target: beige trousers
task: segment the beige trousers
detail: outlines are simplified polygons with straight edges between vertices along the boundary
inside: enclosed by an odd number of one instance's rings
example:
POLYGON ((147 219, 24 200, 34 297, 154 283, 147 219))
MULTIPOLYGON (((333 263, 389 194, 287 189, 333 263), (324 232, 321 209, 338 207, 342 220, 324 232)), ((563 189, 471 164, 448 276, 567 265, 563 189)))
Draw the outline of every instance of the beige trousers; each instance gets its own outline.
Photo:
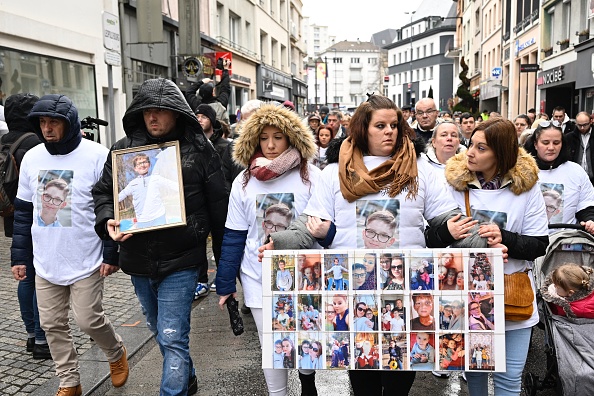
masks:
POLYGON ((82 331, 89 335, 105 354, 109 362, 114 362, 121 358, 124 351, 122 339, 115 331, 110 321, 105 315, 102 305, 104 280, 97 271, 90 276, 67 286, 55 285, 36 275, 36 286, 39 314, 41 326, 45 332, 53 360, 56 367, 56 373, 60 380, 60 387, 73 387, 80 384, 80 378, 77 352, 74 345, 69 324, 68 312, 71 305, 76 322, 82 331))

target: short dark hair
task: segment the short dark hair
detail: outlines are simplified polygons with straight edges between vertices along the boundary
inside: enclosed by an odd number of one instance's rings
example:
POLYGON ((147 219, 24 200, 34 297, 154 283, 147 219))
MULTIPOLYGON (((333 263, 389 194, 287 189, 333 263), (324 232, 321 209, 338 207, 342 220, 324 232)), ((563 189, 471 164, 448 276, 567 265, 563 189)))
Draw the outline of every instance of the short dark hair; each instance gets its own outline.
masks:
POLYGON ((468 112, 465 112, 460 115, 460 122, 461 122, 466 119, 471 118, 476 118, 472 114, 468 112))
POLYGON ((527 113, 531 113, 536 114, 536 109, 534 108, 532 108, 528 110, 527 113))
POLYGON ((508 171, 515 166, 518 158, 519 148, 517 135, 514 124, 510 121, 500 117, 496 117, 480 123, 475 129, 471 136, 471 142, 475 133, 478 131, 484 132, 487 144, 494 152, 497 163, 497 173, 501 176, 506 175, 508 171))
POLYGON ((555 106, 557 107, 554 107, 552 111, 553 113, 559 111, 561 111, 565 113, 566 111, 564 107, 560 106, 555 106))

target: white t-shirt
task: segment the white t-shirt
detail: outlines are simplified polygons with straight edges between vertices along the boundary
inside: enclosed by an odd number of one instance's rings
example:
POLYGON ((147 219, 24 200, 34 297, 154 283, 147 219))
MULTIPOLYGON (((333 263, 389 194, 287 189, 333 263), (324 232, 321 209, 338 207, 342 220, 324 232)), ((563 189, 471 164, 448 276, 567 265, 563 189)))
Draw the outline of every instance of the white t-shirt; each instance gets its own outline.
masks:
MULTIPOLYGON (((407 192, 405 191, 392 198, 382 192, 371 194, 361 198, 360 207, 365 205, 365 201, 374 201, 397 200, 399 205, 397 239, 389 248, 425 248, 424 227, 424 220, 429 219, 458 208, 449 191, 440 183, 436 181, 438 177, 432 167, 427 161, 418 158, 417 162, 418 172, 418 193, 415 200, 405 199, 407 192)), ((357 201, 350 203, 344 198, 340 190, 338 164, 332 162, 322 171, 321 184, 314 190, 307 207, 304 212, 309 215, 333 221, 337 229, 336 235, 330 248, 364 248, 357 245, 362 230, 357 228, 357 201)), ((388 157, 364 156, 364 162, 367 169, 372 170, 390 158, 388 157)))
MULTIPOLYGON (((469 199, 473 219, 481 221, 486 219, 499 225, 500 228, 523 235, 534 236, 541 236, 548 235, 548 226, 545 206, 538 182, 529 191, 516 195, 507 188, 495 190, 471 189, 469 199)), ((525 321, 506 321, 506 330, 515 330, 530 327, 537 323, 539 318, 535 299, 533 305, 534 309, 532 317, 525 321)), ((509 274, 523 270, 530 264, 525 260, 520 260, 509 257, 508 262, 504 264, 504 273, 509 274)), ((449 187, 460 207, 465 207, 464 191, 455 191, 451 186, 449 187)))
POLYGON ((313 165, 308 164, 309 179, 312 185, 305 185, 301 179, 298 167, 291 170, 276 179, 264 182, 251 177, 244 191, 243 184, 243 172, 239 174, 233 182, 229 202, 228 212, 225 227, 234 230, 248 231, 245 249, 240 268, 240 273, 246 306, 253 308, 262 308, 262 265, 258 260, 258 249, 262 241, 258 238, 259 230, 262 226, 257 220, 256 200, 258 195, 285 193, 292 193, 294 197, 293 205, 295 218, 299 216, 306 206, 312 192, 316 190, 319 183, 320 170, 313 165))
POLYGON ((398 317, 396 318, 392 318, 390 321, 390 331, 394 331, 399 332, 404 330, 404 321, 402 318, 398 317))
POLYGON ((59 211, 61 227, 42 227, 34 220, 31 231, 33 244, 34 265, 37 275, 56 285, 69 285, 88 277, 98 269, 102 262, 102 242, 94 231, 95 222, 94 205, 91 193, 92 187, 100 178, 109 150, 103 146, 83 138, 78 147, 67 155, 51 155, 43 144, 37 145, 26 153, 21 165, 17 197, 24 201, 33 203, 33 218, 37 220, 41 208, 44 183, 52 179, 62 178, 67 182, 71 191, 66 200, 68 204, 59 211))
MULTIPOLYGON (((568 161, 553 169, 539 171, 539 179, 541 187, 541 191, 553 190, 560 195, 562 203, 559 206, 558 213, 554 214, 548 221, 552 224, 558 223, 571 224, 575 224, 577 221, 575 217, 575 213, 594 205, 594 189, 585 170, 579 164, 568 161)), ((557 230, 551 230, 552 233, 557 230)))

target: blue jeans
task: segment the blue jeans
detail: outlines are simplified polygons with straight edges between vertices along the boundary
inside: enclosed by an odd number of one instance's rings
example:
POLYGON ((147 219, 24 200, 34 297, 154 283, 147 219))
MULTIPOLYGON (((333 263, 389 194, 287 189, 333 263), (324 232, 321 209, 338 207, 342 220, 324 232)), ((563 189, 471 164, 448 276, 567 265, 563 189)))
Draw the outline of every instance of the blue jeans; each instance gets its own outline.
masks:
POLYGON ((189 381, 195 374, 194 368, 189 349, 189 337, 191 312, 198 275, 197 268, 172 273, 163 278, 153 279, 146 277, 130 276, 147 322, 147 327, 155 336, 163 357, 163 367, 160 396, 186 395, 189 381))
MULTIPOLYGON (((521 393, 522 374, 527 357, 530 342, 532 327, 522 329, 505 331, 506 343, 506 372, 493 373, 495 395, 500 396, 517 396, 521 393)), ((466 376, 468 383, 469 394, 472 396, 488 396, 488 374, 466 371, 466 376)))
POLYGON ((37 341, 43 341, 44 344, 46 340, 45 333, 41 327, 40 324, 35 285, 35 270, 33 264, 28 264, 26 267, 26 278, 18 282, 17 295, 22 319, 28 334, 34 334, 37 341))

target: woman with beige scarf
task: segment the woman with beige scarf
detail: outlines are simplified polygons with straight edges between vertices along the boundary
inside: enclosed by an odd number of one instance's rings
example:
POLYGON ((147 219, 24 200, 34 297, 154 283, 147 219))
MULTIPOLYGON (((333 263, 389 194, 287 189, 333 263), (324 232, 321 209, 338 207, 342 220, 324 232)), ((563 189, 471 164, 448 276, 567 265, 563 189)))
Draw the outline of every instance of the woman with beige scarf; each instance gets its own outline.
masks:
MULTIPOLYGON (((266 249, 283 249, 310 248, 316 242, 333 249, 344 248, 364 248, 362 235, 382 241, 387 236, 380 232, 367 229, 363 220, 357 217, 371 214, 370 207, 375 207, 379 210, 390 210, 397 220, 396 239, 392 248, 404 248, 443 247, 468 236, 475 222, 467 218, 461 218, 458 206, 441 183, 434 183, 439 178, 430 164, 419 157, 425 145, 415 143, 411 138, 414 134, 402 116, 401 110, 388 98, 372 94, 368 101, 360 105, 351 120, 349 137, 342 141, 339 151, 328 149, 327 156, 329 163, 323 171, 319 183, 302 215, 285 231, 270 234, 271 242, 260 248, 261 252, 266 249), (427 243, 423 233, 425 220, 432 225, 432 234, 427 236, 427 243)), ((415 372, 407 372, 354 370, 349 372, 352 386, 355 396, 391 394, 406 395, 413 384, 415 372)))

